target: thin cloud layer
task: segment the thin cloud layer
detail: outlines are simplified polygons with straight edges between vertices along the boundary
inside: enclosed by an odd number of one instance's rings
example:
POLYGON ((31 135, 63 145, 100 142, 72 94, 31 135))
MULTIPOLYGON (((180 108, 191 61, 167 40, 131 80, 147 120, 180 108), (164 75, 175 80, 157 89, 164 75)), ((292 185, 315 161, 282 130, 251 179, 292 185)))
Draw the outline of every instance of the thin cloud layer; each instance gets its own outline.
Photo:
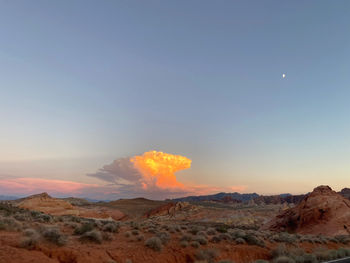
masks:
POLYGON ((86 189, 97 188, 99 185, 91 184, 87 184, 69 181, 57 180, 46 179, 40 178, 29 178, 22 177, 18 178, 9 178, 5 179, 0 177, 0 190, 1 194, 6 195, 28 195, 35 194, 43 192, 48 192, 51 194, 60 196, 61 195, 69 195, 74 194, 78 195, 81 193, 85 193, 86 189))

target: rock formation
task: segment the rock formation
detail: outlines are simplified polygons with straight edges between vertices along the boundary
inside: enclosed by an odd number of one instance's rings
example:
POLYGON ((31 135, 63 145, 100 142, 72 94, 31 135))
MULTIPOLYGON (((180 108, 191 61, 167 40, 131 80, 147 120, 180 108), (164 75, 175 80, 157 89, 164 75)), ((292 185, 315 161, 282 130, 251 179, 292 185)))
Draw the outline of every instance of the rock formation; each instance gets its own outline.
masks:
POLYGON ((337 235, 350 235, 350 201, 334 191, 328 186, 319 186, 313 190, 313 192, 305 196, 305 198, 296 206, 282 212, 275 218, 263 227, 261 228, 266 230, 295 232, 302 234, 320 234, 332 236, 337 235))
POLYGON ((70 203, 61 199, 54 198, 50 196, 46 193, 40 193, 42 194, 33 195, 23 199, 18 203, 18 207, 30 210, 34 210, 53 215, 72 215, 89 218, 102 218, 106 219, 111 218, 117 220, 122 219, 125 215, 117 209, 112 209, 104 207, 96 207, 86 208, 74 206, 70 203))

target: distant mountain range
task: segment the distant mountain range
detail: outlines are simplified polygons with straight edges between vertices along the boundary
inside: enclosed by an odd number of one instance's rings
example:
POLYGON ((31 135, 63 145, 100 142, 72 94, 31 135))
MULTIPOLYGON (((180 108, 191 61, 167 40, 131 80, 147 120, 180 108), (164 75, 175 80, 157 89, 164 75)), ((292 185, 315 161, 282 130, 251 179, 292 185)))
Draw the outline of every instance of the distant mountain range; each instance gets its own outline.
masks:
POLYGON ((241 194, 236 192, 232 193, 222 193, 224 192, 216 194, 211 195, 193 196, 184 197, 180 198, 172 199, 172 201, 192 202, 209 201, 222 201, 232 199, 230 200, 235 200, 241 202, 246 202, 251 200, 257 197, 259 197, 259 195, 255 193, 245 194, 241 194))
MULTIPOLYGON (((180 202, 198 202, 209 201, 229 203, 252 202, 258 204, 273 204, 292 203, 296 204, 300 202, 307 194, 298 195, 294 195, 287 193, 276 195, 260 195, 256 193, 252 193, 242 194, 237 192, 231 193, 226 193, 223 192, 215 194, 209 195, 194 196, 190 196, 172 199, 171 200, 167 199, 166 201, 180 202)), ((86 198, 61 198, 70 202, 88 203, 105 202, 109 202, 112 200, 98 200, 86 198)), ((345 198, 350 199, 350 188, 344 188, 338 193, 345 197, 345 198)), ((0 195, 0 201, 9 200, 15 200, 23 197, 13 196, 0 195)))
POLYGON ((15 200, 20 198, 21 197, 10 196, 0 195, 0 200, 15 200))
MULTIPOLYGON (((292 203, 297 204, 308 194, 294 195, 288 193, 276 195, 260 195, 256 193, 241 194, 236 192, 234 193, 221 193, 210 195, 194 196, 190 196, 179 198, 173 199, 170 201, 194 202, 213 201, 226 203, 229 202, 233 203, 238 202, 252 202, 258 204, 273 204, 292 203)), ((339 192, 343 197, 350 199, 350 188, 345 188, 339 192)))

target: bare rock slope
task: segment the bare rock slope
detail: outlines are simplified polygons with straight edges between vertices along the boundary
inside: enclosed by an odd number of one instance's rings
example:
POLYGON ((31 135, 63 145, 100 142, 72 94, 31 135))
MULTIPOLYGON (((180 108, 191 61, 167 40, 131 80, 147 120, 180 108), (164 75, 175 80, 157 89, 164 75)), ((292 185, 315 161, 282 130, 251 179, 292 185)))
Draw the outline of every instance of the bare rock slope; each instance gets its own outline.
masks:
POLYGON ((350 201, 331 189, 329 186, 319 186, 313 190, 313 192, 305 196, 305 198, 296 206, 286 210, 279 214, 271 221, 262 228, 266 230, 295 232, 302 234, 319 234, 331 236, 338 235, 350 235, 350 201))
POLYGON ((25 209, 34 210, 53 215, 72 215, 89 218, 111 218, 117 220, 122 219, 125 215, 117 209, 111 209, 103 207, 93 207, 87 208, 79 207, 75 206, 68 202, 61 199, 54 198, 50 196, 46 193, 40 193, 42 194, 33 195, 21 200, 18 204, 18 207, 25 208, 25 209))

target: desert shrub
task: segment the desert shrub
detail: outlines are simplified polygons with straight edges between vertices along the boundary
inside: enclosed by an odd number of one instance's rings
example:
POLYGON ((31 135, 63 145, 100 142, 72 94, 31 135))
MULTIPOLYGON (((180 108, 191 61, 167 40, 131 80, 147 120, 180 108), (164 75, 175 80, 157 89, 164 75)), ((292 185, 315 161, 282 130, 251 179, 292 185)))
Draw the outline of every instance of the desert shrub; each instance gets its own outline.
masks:
POLYGON ((238 238, 235 240, 236 244, 244 244, 247 242, 242 238, 238 238))
POLYGON ((34 210, 30 212, 32 217, 35 218, 40 216, 41 214, 42 213, 38 211, 34 211, 34 210))
POLYGON ((295 263, 295 260, 287 256, 280 256, 273 260, 273 263, 295 263))
POLYGON ((24 236, 26 236, 21 240, 20 244, 20 247, 28 249, 33 249, 39 241, 40 237, 40 235, 36 230, 32 229, 26 229, 24 232, 24 236))
POLYGON ((199 248, 200 247, 200 243, 197 241, 191 241, 190 245, 195 248, 199 248))
POLYGON ((144 236, 142 235, 138 235, 137 237, 136 235, 136 240, 139 241, 143 241, 144 240, 144 236))
POLYGON ((217 235, 213 236, 210 240, 210 242, 214 243, 218 243, 222 241, 221 240, 220 236, 217 235))
POLYGON ((116 223, 109 222, 109 223, 104 224, 102 228, 102 231, 106 232, 110 232, 114 233, 119 231, 119 225, 116 223))
POLYGON ((64 223, 64 226, 68 227, 74 230, 78 227, 78 224, 73 222, 68 222, 64 223))
POLYGON ((216 231, 220 233, 226 233, 229 227, 226 225, 220 225, 216 227, 216 231))
POLYGON ((155 234, 156 232, 157 234, 157 229, 153 227, 148 228, 148 231, 147 232, 155 234))
POLYGON ((112 241, 113 239, 113 235, 111 233, 107 232, 101 232, 102 239, 106 241, 112 241))
POLYGON ((19 222, 12 218, 0 218, 0 230, 17 231, 19 231, 21 228, 21 224, 19 222))
POLYGON ((350 241, 350 236, 348 235, 338 235, 334 237, 338 242, 344 244, 348 244, 350 241))
POLYGON ((66 216, 62 216, 63 220, 63 221, 79 223, 83 220, 81 218, 73 215, 64 215, 66 216))
POLYGON ((186 248, 189 244, 189 242, 185 240, 184 240, 180 242, 180 246, 184 248, 186 248))
POLYGON ((66 236, 62 234, 58 228, 54 227, 49 227, 47 228, 43 228, 41 231, 42 236, 48 241, 55 244, 59 246, 66 244, 67 240, 66 236))
POLYGON ((160 251, 162 248, 162 242, 160 238, 156 237, 152 237, 148 239, 145 242, 145 246, 146 246, 154 250, 155 251, 160 251))
POLYGON ((38 242, 40 237, 38 236, 27 236, 29 237, 25 237, 21 240, 20 245, 20 247, 28 249, 33 249, 36 245, 38 242))
POLYGON ((141 233, 137 230, 135 229, 131 231, 132 235, 138 235, 141 233))
POLYGON ((128 238, 131 237, 132 233, 131 235, 131 231, 126 231, 124 234, 124 236, 128 238))
POLYGON ((27 228, 29 229, 25 229, 23 233, 25 236, 30 236, 39 235, 37 231, 35 229, 27 228))
POLYGON ((176 232, 181 232, 181 227, 179 225, 175 225, 174 228, 176 232))
POLYGON ((234 229, 236 230, 230 231, 231 238, 232 237, 234 239, 240 238, 244 238, 246 235, 245 231, 244 231, 240 229, 234 229))
POLYGON ((192 240, 192 236, 187 234, 185 234, 180 237, 180 241, 191 241, 192 240))
POLYGON ((140 224, 136 222, 132 221, 130 223, 131 228, 134 229, 139 230, 140 228, 140 224))
POLYGON ((166 232, 160 232, 155 235, 161 240, 161 241, 163 245, 167 244, 170 240, 171 239, 170 235, 166 232))
POLYGON ((317 263, 318 261, 316 255, 307 253, 303 254, 305 255, 302 255, 295 257, 295 261, 298 263, 317 263))
POLYGON ((100 232, 96 230, 94 230, 86 232, 80 236, 79 240, 82 242, 91 242, 95 243, 100 244, 102 243, 102 239, 103 239, 101 232, 100 232))
POLYGON ((274 236, 274 241, 280 242, 291 243, 295 243, 297 241, 297 237, 295 235, 287 233, 288 232, 282 232, 274 236))
POLYGON ((221 241, 222 240, 229 241, 233 238, 227 233, 222 233, 218 235, 221 241))
POLYGON ((204 250, 200 250, 195 253, 195 257, 197 260, 201 260, 206 261, 209 263, 214 263, 216 258, 218 257, 218 253, 217 250, 213 249, 202 249, 204 250))
POLYGON ((213 228, 208 228, 206 233, 209 235, 215 235, 216 234, 216 230, 213 228))
POLYGON ((306 235, 307 236, 303 236, 300 238, 300 242, 304 242, 313 243, 311 244, 315 243, 314 238, 312 236, 306 235))
POLYGON ((289 253, 285 245, 283 244, 281 245, 280 245, 276 248, 271 251, 271 255, 273 258, 282 257, 280 256, 285 256, 289 255, 289 253))
POLYGON ((87 232, 89 232, 93 230, 94 228, 94 224, 92 223, 84 223, 78 227, 74 230, 74 234, 77 235, 81 235, 87 232))
POLYGON ((188 231, 190 233, 193 235, 195 235, 200 231, 200 227, 195 225, 193 225, 193 227, 192 225, 188 231))
POLYGON ((329 251, 327 249, 323 248, 316 248, 313 252, 315 255, 318 261, 322 261, 329 260, 332 258, 329 258, 329 251))
POLYGON ((195 241, 196 241, 202 245, 206 245, 208 242, 205 236, 199 235, 196 236, 192 239, 195 241))
POLYGON ((20 213, 16 213, 13 217, 17 220, 20 221, 24 221, 28 222, 31 221, 31 217, 29 215, 22 213, 24 214, 20 213))
POLYGON ((52 216, 46 214, 42 214, 38 217, 39 221, 44 222, 51 222, 53 220, 52 216))
POLYGON ((339 248, 337 251, 337 254, 338 258, 341 258, 350 256, 350 249, 343 248, 339 248))
POLYGON ((266 246, 265 245, 264 241, 258 238, 254 235, 253 234, 250 234, 246 235, 244 239, 245 239, 246 242, 250 245, 256 245, 262 247, 266 246))

